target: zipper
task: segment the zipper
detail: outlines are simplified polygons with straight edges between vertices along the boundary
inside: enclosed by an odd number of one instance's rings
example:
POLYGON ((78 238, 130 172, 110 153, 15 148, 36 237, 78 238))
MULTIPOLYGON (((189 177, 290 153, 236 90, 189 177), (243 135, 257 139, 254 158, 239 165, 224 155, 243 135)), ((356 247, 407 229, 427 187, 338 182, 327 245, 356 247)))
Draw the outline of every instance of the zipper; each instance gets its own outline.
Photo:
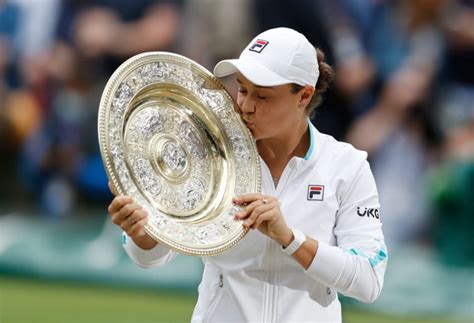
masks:
POLYGON ((277 186, 275 186, 272 175, 268 167, 262 158, 261 161, 262 167, 265 174, 271 180, 270 182, 274 185, 269 185, 271 188, 271 193, 275 195, 278 199, 282 194, 283 189, 286 187, 289 181, 293 174, 296 170, 296 166, 297 160, 293 157, 288 163, 280 177, 277 186))
POLYGON ((283 195, 283 192, 290 180, 293 174, 296 170, 296 165, 294 165, 298 162, 296 160, 292 158, 287 165, 284 170, 280 178, 279 183, 279 184, 276 189, 277 196, 278 198, 283 195))
MULTIPOLYGON (((277 322, 277 312, 279 291, 278 287, 280 266, 277 255, 278 244, 267 238, 266 249, 268 256, 269 268, 274 269, 268 271, 266 279, 267 283, 264 284, 263 316, 262 319, 263 322, 277 322)), ((276 187, 273 184, 271 193, 274 194, 277 198, 281 197, 296 170, 296 160, 291 159, 285 168, 276 187)), ((272 179, 271 183, 273 183, 273 178, 267 165, 262 161, 263 168, 268 178, 272 179)))
MULTIPOLYGON (((274 290, 273 281, 273 275, 272 271, 268 270, 267 272, 266 279, 264 285, 263 313, 262 322, 271 322, 271 315, 273 304, 273 288, 274 290)), ((266 252, 269 256, 268 263, 269 261, 268 268, 272 268, 271 258, 272 246, 271 240, 267 238, 266 243, 266 252)))
POLYGON ((219 281, 218 285, 221 289, 223 286, 223 275, 222 272, 219 276, 219 281))
POLYGON ((278 244, 272 242, 270 246, 271 248, 271 252, 272 268, 275 269, 271 271, 271 275, 270 279, 271 285, 271 299, 269 311, 270 317, 270 322, 276 322, 277 318, 276 315, 278 304, 278 275, 277 275, 279 268, 278 260, 276 256, 278 244))
POLYGON ((262 322, 276 322, 277 320, 278 299, 279 293, 278 285, 279 277, 279 265, 278 258, 276 257, 278 245, 271 240, 269 238, 267 241, 267 251, 269 255, 269 267, 273 269, 267 273, 266 280, 267 281, 264 285, 264 292, 263 313, 262 322))
POLYGON ((219 274, 218 283, 218 287, 216 293, 216 294, 210 304, 204 319, 203 322, 207 322, 211 321, 209 319, 212 314, 213 314, 215 309, 221 298, 222 293, 224 284, 223 279, 223 274, 221 273, 219 274))

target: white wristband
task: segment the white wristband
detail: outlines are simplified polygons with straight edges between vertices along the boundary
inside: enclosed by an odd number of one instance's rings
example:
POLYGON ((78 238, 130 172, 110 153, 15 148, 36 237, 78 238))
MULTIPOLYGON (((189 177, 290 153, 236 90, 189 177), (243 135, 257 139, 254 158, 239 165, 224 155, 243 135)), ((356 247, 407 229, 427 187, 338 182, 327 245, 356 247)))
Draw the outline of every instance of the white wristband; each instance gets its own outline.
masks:
POLYGON ((282 245, 282 251, 290 256, 296 252, 306 240, 306 238, 305 234, 298 230, 294 229, 292 229, 293 237, 294 235, 294 239, 285 249, 282 245))

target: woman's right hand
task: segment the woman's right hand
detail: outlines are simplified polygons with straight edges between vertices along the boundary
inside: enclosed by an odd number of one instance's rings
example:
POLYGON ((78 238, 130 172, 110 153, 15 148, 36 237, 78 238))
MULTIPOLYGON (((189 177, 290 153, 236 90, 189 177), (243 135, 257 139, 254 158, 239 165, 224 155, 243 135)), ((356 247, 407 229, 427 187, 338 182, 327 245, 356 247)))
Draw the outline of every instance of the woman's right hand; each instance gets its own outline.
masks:
MULTIPOLYGON (((157 242, 150 237, 145 231, 144 228, 148 220, 148 212, 139 204, 134 202, 132 198, 128 196, 118 195, 112 201, 108 208, 108 211, 111 217, 113 223, 121 227, 122 229, 135 243, 139 247, 146 250, 150 249, 156 246, 157 242)), ((111 191, 115 194, 114 190, 111 191)))

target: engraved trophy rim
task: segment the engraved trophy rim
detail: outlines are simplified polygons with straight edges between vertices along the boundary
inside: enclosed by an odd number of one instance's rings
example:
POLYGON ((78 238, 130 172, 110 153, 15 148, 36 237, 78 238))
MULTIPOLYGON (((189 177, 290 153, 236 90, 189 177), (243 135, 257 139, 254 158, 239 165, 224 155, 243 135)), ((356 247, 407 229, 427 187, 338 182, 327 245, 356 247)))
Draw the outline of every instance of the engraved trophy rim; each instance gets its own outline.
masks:
POLYGON ((204 67, 190 59, 179 54, 167 52, 146 52, 131 57, 119 66, 108 80, 101 97, 98 115, 98 132, 100 151, 105 170, 111 184, 118 194, 131 196, 148 211, 149 217, 145 230, 153 239, 180 253, 191 255, 210 256, 219 254, 235 246, 248 232, 240 220, 235 220, 233 216, 241 208, 232 204, 232 196, 261 191, 260 161, 255 142, 250 131, 243 122, 236 110, 236 104, 221 82, 204 67))

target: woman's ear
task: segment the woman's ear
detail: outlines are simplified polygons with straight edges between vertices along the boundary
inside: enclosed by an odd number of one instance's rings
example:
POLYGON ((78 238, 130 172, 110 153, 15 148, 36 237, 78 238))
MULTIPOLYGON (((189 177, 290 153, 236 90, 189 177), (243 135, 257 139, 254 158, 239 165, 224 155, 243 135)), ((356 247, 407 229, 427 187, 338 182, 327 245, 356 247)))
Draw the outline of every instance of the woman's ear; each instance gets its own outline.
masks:
POLYGON ((309 103, 310 103, 315 91, 315 89, 313 86, 307 85, 300 91, 300 99, 299 106, 306 108, 309 103))

